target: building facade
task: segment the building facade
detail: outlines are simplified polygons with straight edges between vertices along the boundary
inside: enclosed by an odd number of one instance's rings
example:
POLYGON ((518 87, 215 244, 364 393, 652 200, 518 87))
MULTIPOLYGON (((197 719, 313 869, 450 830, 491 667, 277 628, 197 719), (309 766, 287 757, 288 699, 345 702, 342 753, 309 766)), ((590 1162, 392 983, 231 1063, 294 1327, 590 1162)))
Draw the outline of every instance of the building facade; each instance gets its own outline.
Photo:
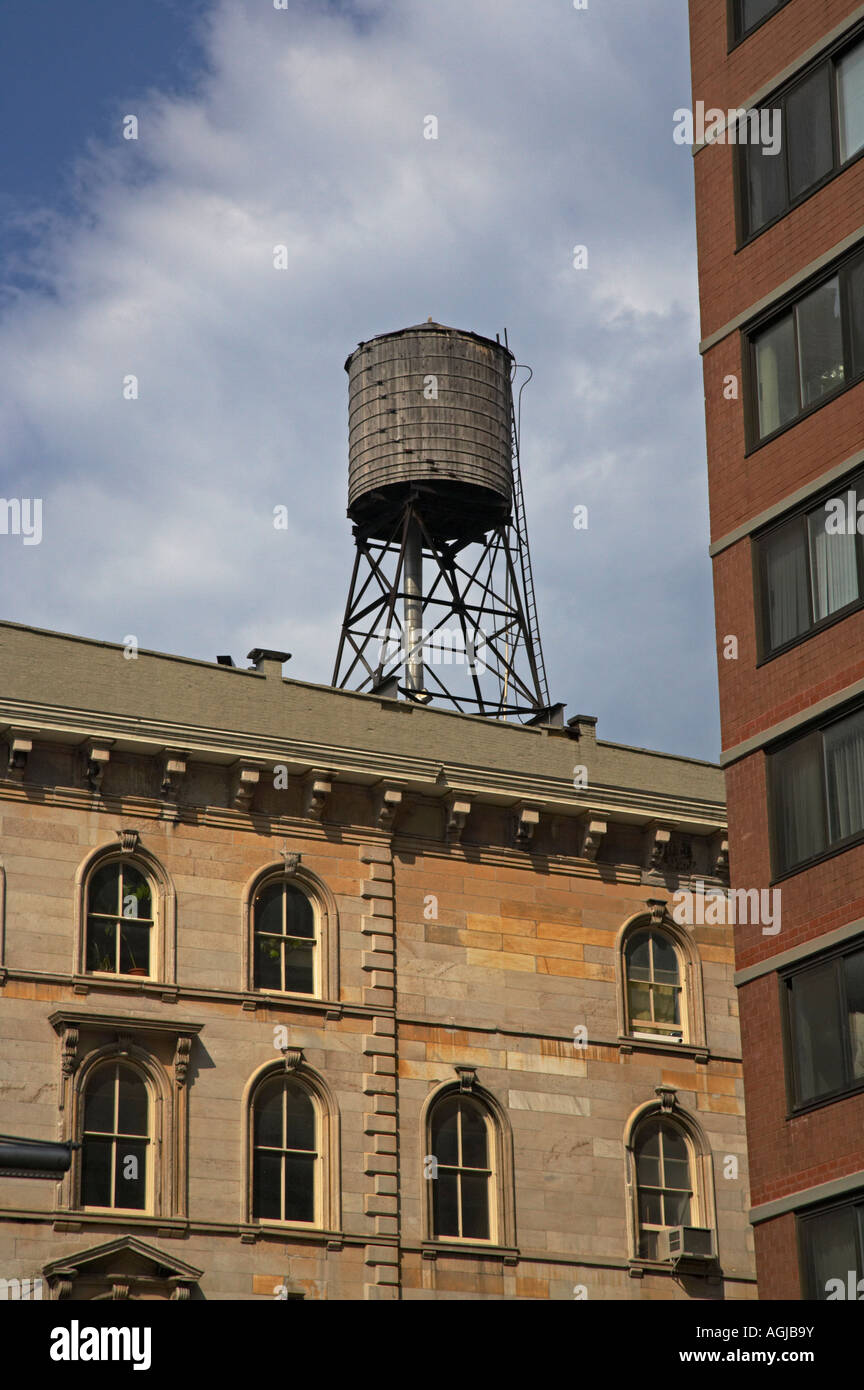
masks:
POLYGON ((864 5, 847 0, 690 0, 694 112, 705 112, 708 128, 694 154, 711 522, 723 747, 733 886, 771 895, 771 924, 758 912, 735 927, 759 1294, 765 1299, 848 1297, 850 1274, 862 1294, 864 1182, 864 576, 857 496, 864 495, 864 5))
POLYGON ((193 661, 5 624, 0 625, 0 726, 3 739, 0 946, 0 1128, 4 1134, 80 1144, 62 1182, 0 1175, 0 1273, 5 1280, 42 1279, 46 1298, 270 1299, 751 1299, 754 1295, 741 1072, 729 926, 681 924, 671 905, 677 890, 726 882, 722 773, 714 766, 597 741, 596 720, 579 716, 568 725, 520 726, 283 679, 282 654, 256 649, 251 669, 193 661))

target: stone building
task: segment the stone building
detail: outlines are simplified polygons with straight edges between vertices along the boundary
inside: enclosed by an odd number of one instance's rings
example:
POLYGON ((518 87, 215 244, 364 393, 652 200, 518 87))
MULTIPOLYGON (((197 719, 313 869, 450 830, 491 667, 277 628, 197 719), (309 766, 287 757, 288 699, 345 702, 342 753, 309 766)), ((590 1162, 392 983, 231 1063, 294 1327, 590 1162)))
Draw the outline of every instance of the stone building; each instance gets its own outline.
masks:
POLYGON ((668 910, 675 890, 725 882, 723 777, 716 766, 597 741, 595 719, 578 716, 566 726, 520 726, 283 679, 282 654, 256 649, 250 670, 125 648, 10 624, 0 624, 0 738, 5 740, 0 787, 0 1129, 5 1134, 81 1143, 62 1182, 0 1176, 0 1275, 42 1280, 46 1298, 703 1299, 755 1297, 730 927, 680 927, 668 910), (684 1255, 668 1236, 684 1227, 684 1255))

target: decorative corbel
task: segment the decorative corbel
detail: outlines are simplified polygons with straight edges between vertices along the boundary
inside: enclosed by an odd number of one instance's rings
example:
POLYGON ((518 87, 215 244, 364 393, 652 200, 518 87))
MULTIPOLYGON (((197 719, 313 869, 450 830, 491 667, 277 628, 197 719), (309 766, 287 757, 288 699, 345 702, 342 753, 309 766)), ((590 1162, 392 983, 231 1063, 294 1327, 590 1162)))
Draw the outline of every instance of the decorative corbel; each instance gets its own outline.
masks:
POLYGON ((134 828, 123 828, 116 831, 120 844, 121 849, 126 853, 134 853, 138 848, 140 840, 140 833, 138 829, 134 828))
POLYGON ((162 755, 160 789, 163 798, 171 800, 177 799, 181 784, 187 773, 187 763, 188 753, 165 749, 162 755))
POLYGON ((399 788, 384 784, 374 789, 374 807, 375 823, 378 829, 388 833, 392 832, 397 814, 402 802, 402 792, 399 788))
POLYGON ((260 765, 241 760, 232 767, 231 801, 235 809, 242 812, 248 812, 251 808, 254 795, 260 779, 261 769, 260 765))
POLYGON ((467 818, 471 810, 471 801, 465 796, 455 793, 447 797, 445 803, 446 818, 445 825, 445 838, 448 843, 460 843, 467 818))
POLYGON ((534 834, 539 822, 540 814, 539 810, 529 806, 521 804, 515 808, 514 827, 514 836, 517 847, 526 850, 530 849, 534 834))
POLYGON ((299 852, 282 849, 280 853, 284 863, 284 871, 286 876, 293 877, 295 876, 300 865, 302 856, 299 852))
POLYGON ((100 793, 105 770, 110 760, 114 740, 91 742, 85 745, 85 778, 92 791, 96 793, 100 793))
POLYGON ((675 1106, 677 1099, 677 1092, 675 1088, 669 1087, 664 1085, 660 1085, 655 1088, 655 1094, 660 1099, 661 1107, 661 1111, 666 1114, 671 1114, 675 1106))
POLYGON ((284 1068, 286 1073, 290 1073, 296 1070, 304 1062, 303 1049, 286 1047, 281 1050, 284 1061, 284 1068))
POLYGON ((63 1077, 72 1077, 77 1067, 77 1052, 79 1041, 79 1031, 77 1027, 67 1025, 63 1030, 62 1039, 62 1047, 61 1066, 63 1077))
POLYGON ((671 841, 671 831, 652 822, 646 829, 646 845, 645 866, 648 871, 662 871, 663 862, 671 841))
POLYGON ((595 863, 602 838, 607 834, 607 824, 605 820, 595 819, 589 816, 582 824, 582 833, 579 851, 579 857, 595 863))
POLYGON ((9 752, 7 770, 7 777, 12 780, 23 781, 26 771, 28 758, 33 746, 31 738, 13 729, 8 732, 9 752))
POLYGON ((303 814, 305 818, 321 822, 327 802, 332 790, 332 773, 314 770, 309 773, 304 782, 303 814))
POLYGON ((728 879, 729 867, 729 845, 726 831, 720 831, 710 838, 709 847, 712 875, 722 879, 728 879))
POLYGON ((193 1038, 188 1035, 177 1036, 174 1060, 175 1081, 178 1087, 183 1087, 186 1082, 193 1038))
POLYGON ((665 900, 647 899, 646 904, 650 911, 651 926, 659 928, 663 923, 668 905, 665 900))
POLYGON ((457 1073, 459 1077, 460 1087, 460 1092, 468 1093, 472 1092, 477 1081, 477 1075, 475 1067, 467 1065, 455 1064, 454 1069, 457 1073))
POLYGON ((130 1283, 117 1281, 112 1284, 111 1300, 128 1300, 130 1296, 130 1283))

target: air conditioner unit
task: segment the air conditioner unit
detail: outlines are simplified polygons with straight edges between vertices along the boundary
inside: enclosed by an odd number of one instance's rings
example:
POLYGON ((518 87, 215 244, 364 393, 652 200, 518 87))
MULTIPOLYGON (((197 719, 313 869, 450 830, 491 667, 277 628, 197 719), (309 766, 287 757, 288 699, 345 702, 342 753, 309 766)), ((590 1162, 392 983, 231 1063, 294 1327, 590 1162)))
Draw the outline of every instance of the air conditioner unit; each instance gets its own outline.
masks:
POLYGON ((680 1226, 666 1229, 658 1233, 658 1258, 676 1263, 681 1260, 710 1262, 714 1257, 713 1231, 709 1228, 701 1228, 689 1226, 680 1226))

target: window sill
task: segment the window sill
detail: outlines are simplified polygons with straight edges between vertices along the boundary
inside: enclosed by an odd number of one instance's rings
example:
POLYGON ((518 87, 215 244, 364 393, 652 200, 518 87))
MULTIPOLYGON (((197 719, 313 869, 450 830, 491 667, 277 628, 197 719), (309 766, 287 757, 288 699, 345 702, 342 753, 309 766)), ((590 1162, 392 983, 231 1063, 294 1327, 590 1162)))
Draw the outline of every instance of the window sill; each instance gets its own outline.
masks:
POLYGON ((517 1264, 519 1260, 519 1251, 517 1247, 506 1247, 490 1242, 449 1238, 440 1240, 425 1240, 421 1242, 421 1251, 423 1259, 433 1260, 439 1257, 461 1256, 502 1260, 506 1264, 517 1264))
POLYGON ((618 1036, 618 1049, 620 1055, 628 1055, 636 1051, 658 1052, 668 1056, 685 1056, 699 1062, 708 1062, 711 1053, 707 1046, 685 1042, 673 1043, 646 1038, 636 1037, 632 1034, 618 1036))

